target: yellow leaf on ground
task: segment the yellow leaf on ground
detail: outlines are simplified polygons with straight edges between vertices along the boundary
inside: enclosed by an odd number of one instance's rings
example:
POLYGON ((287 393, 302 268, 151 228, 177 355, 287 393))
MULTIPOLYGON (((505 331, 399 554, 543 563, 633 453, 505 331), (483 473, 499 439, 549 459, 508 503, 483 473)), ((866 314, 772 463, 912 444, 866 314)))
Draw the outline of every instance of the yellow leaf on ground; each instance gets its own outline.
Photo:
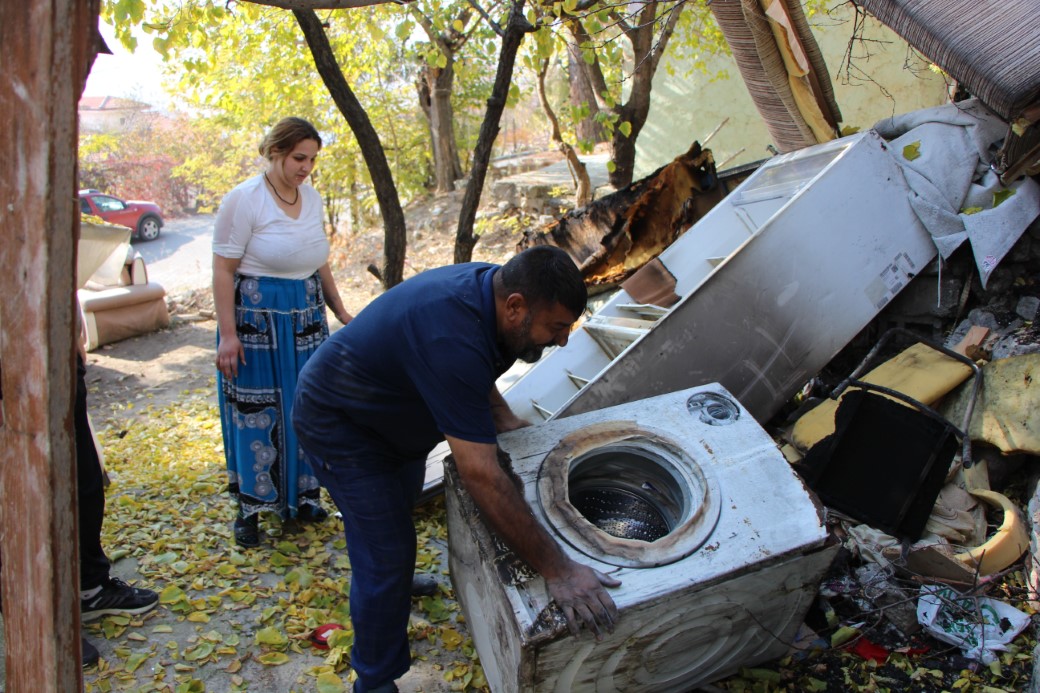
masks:
POLYGON ((465 638, 456 630, 448 626, 443 626, 440 630, 440 639, 444 646, 448 650, 455 650, 464 642, 465 638))
POLYGON ((316 683, 318 693, 343 693, 347 690, 345 685, 338 675, 334 673, 325 672, 318 676, 316 683))
POLYGON ((270 666, 277 666, 282 665, 288 662, 289 658, 285 653, 279 652, 269 652, 257 658, 261 663, 270 666))

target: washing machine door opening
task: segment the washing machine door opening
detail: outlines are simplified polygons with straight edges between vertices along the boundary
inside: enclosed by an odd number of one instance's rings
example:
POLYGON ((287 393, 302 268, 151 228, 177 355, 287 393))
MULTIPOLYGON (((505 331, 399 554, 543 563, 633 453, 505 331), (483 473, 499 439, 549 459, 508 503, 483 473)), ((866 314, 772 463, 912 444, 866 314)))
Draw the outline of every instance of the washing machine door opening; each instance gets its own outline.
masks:
POLYGON ((570 469, 568 499, 572 506, 591 523, 608 534, 617 538, 653 542, 665 536, 678 525, 688 500, 682 490, 681 481, 674 476, 665 464, 642 451, 619 445, 595 451, 573 462, 570 469))
POLYGON ((621 567, 654 567, 678 561, 696 550, 712 533, 719 516, 719 495, 715 478, 670 438, 643 427, 634 427, 632 422, 617 422, 614 426, 602 424, 577 431, 564 438, 542 462, 538 483, 539 501, 553 530, 573 548, 592 558, 621 567))

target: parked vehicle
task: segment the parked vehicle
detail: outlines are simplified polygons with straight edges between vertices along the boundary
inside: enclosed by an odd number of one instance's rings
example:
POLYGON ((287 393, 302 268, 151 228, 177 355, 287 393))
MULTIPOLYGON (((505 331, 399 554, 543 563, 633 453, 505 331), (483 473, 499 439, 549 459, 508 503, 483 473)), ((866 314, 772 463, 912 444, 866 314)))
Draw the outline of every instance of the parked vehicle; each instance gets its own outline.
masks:
POLYGON ((95 215, 110 223, 130 228, 137 239, 149 241, 157 238, 164 223, 160 207, 153 202, 143 201, 125 201, 112 195, 104 194, 96 190, 88 189, 79 191, 80 206, 82 213, 95 215))

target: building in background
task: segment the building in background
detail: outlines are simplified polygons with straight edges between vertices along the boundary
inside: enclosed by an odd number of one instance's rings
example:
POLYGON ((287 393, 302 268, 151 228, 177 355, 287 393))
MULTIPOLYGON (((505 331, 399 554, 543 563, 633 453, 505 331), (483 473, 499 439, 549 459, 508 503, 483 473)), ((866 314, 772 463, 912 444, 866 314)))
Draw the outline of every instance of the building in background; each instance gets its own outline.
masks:
POLYGON ((121 132, 136 126, 149 123, 159 115, 150 104, 140 102, 132 99, 110 96, 85 96, 80 99, 78 106, 80 132, 84 134, 121 132))

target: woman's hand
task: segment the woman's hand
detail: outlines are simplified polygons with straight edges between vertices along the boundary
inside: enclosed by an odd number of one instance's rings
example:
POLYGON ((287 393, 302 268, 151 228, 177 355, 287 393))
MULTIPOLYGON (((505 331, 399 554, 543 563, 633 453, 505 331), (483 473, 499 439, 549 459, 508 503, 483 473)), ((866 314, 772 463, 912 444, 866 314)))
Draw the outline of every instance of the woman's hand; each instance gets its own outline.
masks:
POLYGON ((244 349, 237 335, 234 335, 226 338, 221 338, 217 351, 216 364, 217 368, 225 378, 232 378, 237 377, 239 360, 244 365, 246 362, 244 349))
POLYGON ((340 309, 334 312, 336 318, 341 324, 345 326, 351 321, 353 317, 346 309, 341 307, 340 309))
POLYGON ((239 361, 246 363, 244 350, 238 337, 235 319, 236 318, 234 277, 240 263, 240 258, 227 258, 213 254, 213 288, 214 306, 217 318, 218 333, 220 337, 216 360, 217 369, 226 378, 237 377, 239 361))

